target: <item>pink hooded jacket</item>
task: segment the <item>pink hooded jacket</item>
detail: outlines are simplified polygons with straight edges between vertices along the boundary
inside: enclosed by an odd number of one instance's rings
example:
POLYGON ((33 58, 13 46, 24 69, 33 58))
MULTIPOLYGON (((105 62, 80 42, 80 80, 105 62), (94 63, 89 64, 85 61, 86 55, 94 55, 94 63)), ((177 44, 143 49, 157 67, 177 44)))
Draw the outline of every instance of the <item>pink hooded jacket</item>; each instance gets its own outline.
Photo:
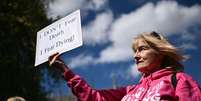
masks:
POLYGON ((182 72, 179 72, 176 74, 177 82, 176 88, 173 87, 171 78, 173 74, 174 70, 170 68, 166 68, 155 72, 146 77, 142 77, 139 84, 115 89, 97 90, 90 87, 80 76, 76 75, 71 71, 67 69, 64 73, 64 77, 67 82, 68 86, 72 89, 72 91, 77 97, 79 101, 201 101, 201 91, 198 84, 188 75, 182 72))

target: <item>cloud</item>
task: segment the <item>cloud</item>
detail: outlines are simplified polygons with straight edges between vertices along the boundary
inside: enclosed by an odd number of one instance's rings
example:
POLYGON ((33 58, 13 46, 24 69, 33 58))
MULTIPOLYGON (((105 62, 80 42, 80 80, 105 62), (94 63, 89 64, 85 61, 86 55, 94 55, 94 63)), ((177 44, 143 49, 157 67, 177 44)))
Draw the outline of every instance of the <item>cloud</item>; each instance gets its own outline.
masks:
POLYGON ((54 19, 58 16, 64 16, 69 13, 75 10, 80 8, 84 3, 84 1, 82 0, 55 0, 51 2, 49 2, 48 8, 45 10, 47 10, 47 14, 48 18, 52 18, 54 19))
POLYGON ((137 66, 138 65, 134 64, 133 65, 132 64, 128 70, 130 75, 134 77, 135 78, 137 78, 140 74, 141 73, 137 70, 137 66))
POLYGON ((123 78, 125 80, 130 80, 132 78, 138 78, 139 77, 141 73, 137 70, 137 68, 136 64, 131 64, 133 65, 130 65, 128 69, 123 68, 125 69, 117 69, 112 71, 109 76, 111 79, 115 80, 113 83, 115 82, 116 84, 120 78, 123 78))
POLYGON ((81 54, 77 56, 72 59, 71 60, 69 64, 68 62, 69 66, 69 67, 74 68, 82 66, 85 66, 89 64, 92 64, 94 59, 91 55, 81 54))
POLYGON ((103 9, 106 4, 107 4, 107 0, 54 0, 49 2, 46 10, 47 14, 47 17, 50 18, 56 19, 58 16, 62 17, 78 9, 81 9, 84 13, 81 14, 87 13, 83 11, 91 10, 95 10, 95 11, 103 9))
POLYGON ((198 24, 201 24, 201 19, 197 19, 201 17, 201 7, 196 5, 191 7, 185 7, 180 5, 179 6, 177 2, 173 1, 160 1, 162 2, 158 2, 155 6, 153 3, 148 3, 134 11, 128 14, 125 14, 115 20, 111 27, 111 31, 109 33, 109 39, 112 43, 112 45, 101 51, 99 60, 98 61, 102 63, 109 62, 114 62, 127 61, 128 59, 132 59, 133 55, 131 48, 132 39, 139 33, 145 32, 152 31, 154 30, 162 33, 166 33, 166 35, 171 35, 181 33, 185 31, 189 28, 198 24))
POLYGON ((184 43, 180 45, 180 48, 184 50, 191 50, 189 49, 194 50, 198 48, 194 45, 190 43, 184 43))
POLYGON ((94 9, 92 10, 96 9, 95 10, 103 9, 103 8, 106 4, 108 1, 109 0, 87 0, 91 2, 88 3, 88 6, 89 4, 88 9, 94 9))
POLYGON ((113 15, 111 11, 107 11, 103 13, 97 15, 95 20, 91 22, 87 25, 83 27, 83 35, 84 39, 83 37, 85 43, 91 45, 99 44, 103 44, 109 41, 108 36, 109 35, 108 31, 112 22, 113 18, 113 15))

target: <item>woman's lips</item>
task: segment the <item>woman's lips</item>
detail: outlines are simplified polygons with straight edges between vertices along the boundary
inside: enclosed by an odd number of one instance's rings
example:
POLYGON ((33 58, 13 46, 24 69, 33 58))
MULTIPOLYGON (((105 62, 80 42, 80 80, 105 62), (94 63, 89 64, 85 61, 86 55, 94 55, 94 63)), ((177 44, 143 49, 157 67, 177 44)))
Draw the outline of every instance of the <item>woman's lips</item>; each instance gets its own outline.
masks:
POLYGON ((137 64, 144 62, 142 61, 137 61, 137 64))

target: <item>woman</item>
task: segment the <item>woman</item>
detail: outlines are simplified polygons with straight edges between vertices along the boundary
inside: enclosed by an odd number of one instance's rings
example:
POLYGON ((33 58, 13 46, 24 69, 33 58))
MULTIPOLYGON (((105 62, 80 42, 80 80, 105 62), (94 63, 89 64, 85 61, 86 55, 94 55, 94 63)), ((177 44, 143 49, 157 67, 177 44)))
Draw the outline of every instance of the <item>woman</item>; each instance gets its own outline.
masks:
POLYGON ((11 97, 6 100, 8 101, 26 101, 24 98, 17 96, 13 97, 11 97))
POLYGON ((166 40, 164 36, 155 32, 148 33, 143 33, 136 37, 133 42, 133 49, 135 53, 134 57, 136 61, 138 71, 140 71, 143 75, 139 83, 139 84, 129 86, 115 89, 97 90, 92 88, 79 76, 73 73, 64 63, 59 57, 59 54, 55 54, 49 57, 49 64, 58 69, 64 74, 65 81, 66 80, 68 85, 72 90, 73 94, 77 96, 78 100, 83 101, 201 101, 201 92, 199 86, 190 76, 183 72, 183 66, 180 62, 185 59, 185 56, 179 54, 177 48, 175 47, 166 40))

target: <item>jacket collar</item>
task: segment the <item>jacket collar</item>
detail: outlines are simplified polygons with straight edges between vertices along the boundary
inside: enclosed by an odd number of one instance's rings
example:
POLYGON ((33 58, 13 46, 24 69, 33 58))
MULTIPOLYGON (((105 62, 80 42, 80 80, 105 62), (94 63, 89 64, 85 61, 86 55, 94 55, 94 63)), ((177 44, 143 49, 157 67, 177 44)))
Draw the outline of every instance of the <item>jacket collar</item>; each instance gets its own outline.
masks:
POLYGON ((154 72, 148 75, 143 74, 140 80, 140 84, 141 83, 145 81, 150 81, 151 80, 152 81, 160 78, 164 76, 166 76, 173 73, 174 71, 175 70, 171 67, 167 67, 162 69, 161 69, 154 72))

